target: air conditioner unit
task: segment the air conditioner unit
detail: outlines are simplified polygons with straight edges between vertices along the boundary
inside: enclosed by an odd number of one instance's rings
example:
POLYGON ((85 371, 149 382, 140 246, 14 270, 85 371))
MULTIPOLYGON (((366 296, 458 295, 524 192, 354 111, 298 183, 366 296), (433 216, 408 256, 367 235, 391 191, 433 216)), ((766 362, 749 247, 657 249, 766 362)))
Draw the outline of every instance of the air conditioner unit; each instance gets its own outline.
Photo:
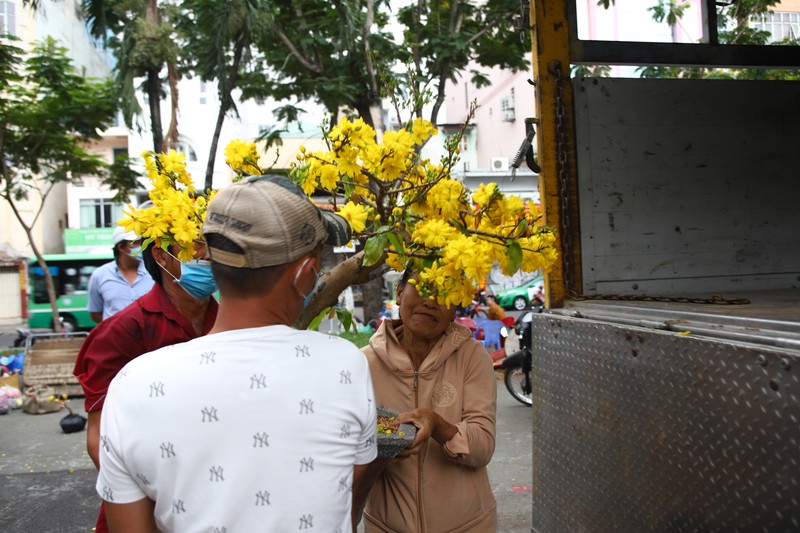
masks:
POLYGON ((509 159, 506 157, 491 157, 491 171, 505 171, 509 170, 509 159))

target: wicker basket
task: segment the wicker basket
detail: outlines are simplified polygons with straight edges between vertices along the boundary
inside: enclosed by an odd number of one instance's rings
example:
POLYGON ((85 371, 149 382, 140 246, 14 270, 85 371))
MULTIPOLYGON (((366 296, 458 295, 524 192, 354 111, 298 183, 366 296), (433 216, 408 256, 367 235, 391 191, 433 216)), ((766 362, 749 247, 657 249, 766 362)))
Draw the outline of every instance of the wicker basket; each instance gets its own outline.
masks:
POLYGON ((45 385, 53 387, 59 395, 64 394, 71 396, 83 396, 84 392, 73 372, 76 359, 85 338, 85 334, 65 337, 55 336, 36 336, 35 342, 29 345, 26 349, 22 378, 24 386, 45 385))

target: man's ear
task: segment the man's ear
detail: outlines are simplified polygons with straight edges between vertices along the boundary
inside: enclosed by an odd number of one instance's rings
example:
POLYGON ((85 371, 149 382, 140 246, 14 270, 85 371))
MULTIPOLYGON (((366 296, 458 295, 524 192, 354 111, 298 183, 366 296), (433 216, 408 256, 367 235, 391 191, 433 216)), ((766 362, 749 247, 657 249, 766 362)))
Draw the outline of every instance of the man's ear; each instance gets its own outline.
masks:
POLYGON ((400 305, 401 299, 403 293, 403 289, 404 289, 406 285, 402 284, 398 284, 396 288, 396 300, 395 300, 397 305, 400 305))
POLYGON ((161 248, 154 243, 150 245, 153 247, 151 252, 154 260, 162 267, 166 267, 166 257, 165 259, 166 252, 161 248))

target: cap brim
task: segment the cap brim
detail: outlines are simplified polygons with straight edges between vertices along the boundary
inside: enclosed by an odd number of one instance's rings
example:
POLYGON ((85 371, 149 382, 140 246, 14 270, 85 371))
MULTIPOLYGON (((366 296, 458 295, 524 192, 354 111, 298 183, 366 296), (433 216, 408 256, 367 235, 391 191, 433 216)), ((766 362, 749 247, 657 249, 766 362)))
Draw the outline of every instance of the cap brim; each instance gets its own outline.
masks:
POLYGON ((352 240, 350 224, 341 216, 331 212, 321 210, 322 218, 323 223, 327 231, 327 238, 324 243, 333 246, 343 246, 347 244, 352 240))

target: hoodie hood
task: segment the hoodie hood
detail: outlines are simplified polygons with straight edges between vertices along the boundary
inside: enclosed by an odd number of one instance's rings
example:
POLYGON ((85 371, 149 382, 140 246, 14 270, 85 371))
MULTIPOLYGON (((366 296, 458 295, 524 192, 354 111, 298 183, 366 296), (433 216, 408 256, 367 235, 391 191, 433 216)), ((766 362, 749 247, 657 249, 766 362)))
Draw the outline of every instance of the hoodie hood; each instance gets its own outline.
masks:
MULTIPOLYGON (((412 375, 414 371, 411 358, 406 352, 399 338, 402 334, 403 328, 402 319, 384 320, 370 341, 369 345, 379 359, 391 370, 402 375, 412 375)), ((461 345, 471 339, 471 333, 469 329, 456 323, 450 323, 445 331, 435 344, 419 369, 420 374, 434 372, 453 354, 457 351, 461 345)))

